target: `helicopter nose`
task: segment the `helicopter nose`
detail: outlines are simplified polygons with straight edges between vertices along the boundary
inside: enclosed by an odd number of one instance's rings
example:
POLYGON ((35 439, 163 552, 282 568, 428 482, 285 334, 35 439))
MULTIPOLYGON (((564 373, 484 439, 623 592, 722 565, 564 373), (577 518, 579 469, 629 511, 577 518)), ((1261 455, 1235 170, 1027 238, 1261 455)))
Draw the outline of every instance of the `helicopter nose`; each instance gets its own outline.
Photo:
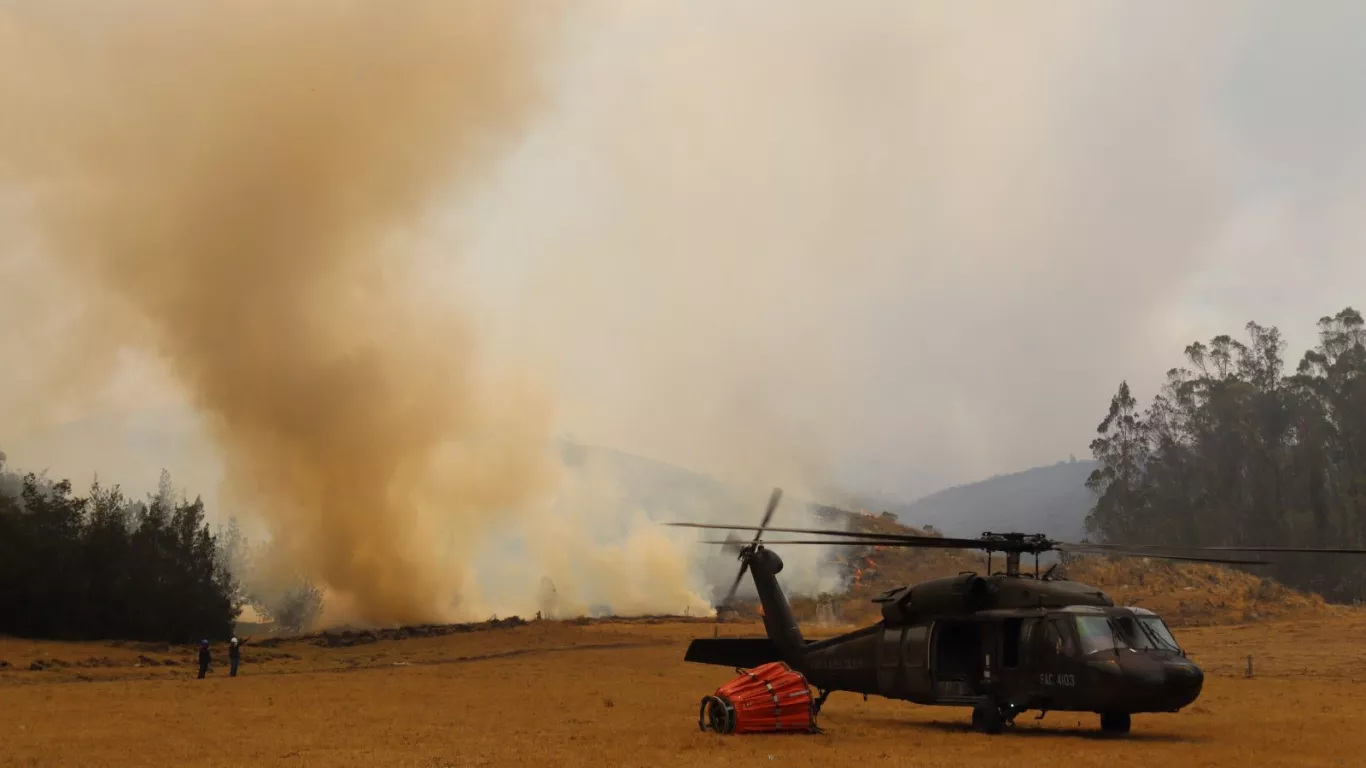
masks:
POLYGON ((1198 666, 1188 660, 1171 660, 1164 663, 1165 681, 1164 686, 1172 709, 1179 709, 1192 703, 1200 694, 1203 684, 1203 672, 1198 666))

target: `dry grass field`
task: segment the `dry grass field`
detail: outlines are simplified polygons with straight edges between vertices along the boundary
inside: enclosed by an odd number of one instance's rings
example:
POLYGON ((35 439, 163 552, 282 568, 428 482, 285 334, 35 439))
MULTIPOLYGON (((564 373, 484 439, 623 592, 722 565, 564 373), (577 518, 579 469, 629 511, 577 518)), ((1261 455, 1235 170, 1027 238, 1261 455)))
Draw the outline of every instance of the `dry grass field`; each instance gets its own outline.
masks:
POLYGON ((229 679, 222 659, 204 681, 194 679, 191 648, 0 640, 0 764, 20 766, 424 766, 509 765, 624 766, 813 765, 1022 766, 1360 766, 1366 764, 1366 614, 1342 610, 1315 620, 1186 629, 1179 636, 1208 673, 1205 695, 1183 714, 1135 716, 1133 732, 1124 739, 1098 738, 1094 718, 1051 714, 1040 724, 1025 714, 1014 730, 992 737, 967 730, 968 712, 834 694, 821 714, 822 735, 722 736, 698 732, 695 713, 699 698, 732 676, 728 669, 682 663, 681 656, 691 636, 756 634, 757 625, 695 622, 537 622, 515 627, 329 647, 319 638, 285 641, 274 647, 246 647, 240 677, 229 679), (1254 678, 1245 678, 1245 657, 1253 655, 1254 678))

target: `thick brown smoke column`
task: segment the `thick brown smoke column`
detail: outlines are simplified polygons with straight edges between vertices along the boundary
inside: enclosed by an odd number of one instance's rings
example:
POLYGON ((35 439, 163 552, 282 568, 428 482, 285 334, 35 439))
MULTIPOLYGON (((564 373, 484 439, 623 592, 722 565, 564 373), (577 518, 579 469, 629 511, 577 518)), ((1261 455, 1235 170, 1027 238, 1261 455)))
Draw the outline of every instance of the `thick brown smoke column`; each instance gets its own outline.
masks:
MULTIPOLYGON (((25 194, 45 236, 44 249, 95 291, 130 308, 212 424, 227 461, 230 489, 259 506, 292 561, 350 599, 361 620, 418 621, 439 615, 455 585, 432 540, 427 512, 437 508, 468 535, 541 489, 545 414, 531 405, 490 400, 491 388, 459 319, 416 304, 409 274, 412 251, 404 239, 437 198, 484 169, 533 102, 537 22, 520 2, 295 3, 235 1, 216 3, 35 4, 0 19, 0 183, 25 194)), ((114 346, 126 340, 109 332, 83 343, 114 346)))

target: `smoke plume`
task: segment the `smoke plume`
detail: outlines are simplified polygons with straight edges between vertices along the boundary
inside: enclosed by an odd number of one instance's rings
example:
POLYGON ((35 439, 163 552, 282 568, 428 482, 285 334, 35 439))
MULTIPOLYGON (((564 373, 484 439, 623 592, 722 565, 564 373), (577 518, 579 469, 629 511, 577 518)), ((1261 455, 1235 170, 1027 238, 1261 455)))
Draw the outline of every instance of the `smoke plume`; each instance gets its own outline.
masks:
POLYGON ((424 254, 423 221, 432 201, 463 192, 540 105, 537 70, 549 11, 518 2, 284 3, 273 2, 49 4, 0 14, 0 181, 22 194, 21 204, 40 224, 40 248, 77 281, 91 318, 64 348, 63 381, 89 383, 109 369, 107 353, 134 339, 153 345, 204 417, 224 459, 230 494, 266 517, 278 555, 340 593, 368 621, 416 621, 442 615, 454 585, 449 565, 476 545, 481 531, 541 497, 554 479, 545 452, 551 411, 542 392, 482 365, 471 319, 421 291, 414 267, 424 254), (439 531, 459 531, 438 547, 430 544, 439 531))
POLYGON ((895 0, 746 2, 694 0, 684 3, 634 4, 594 27, 559 74, 562 107, 545 118, 480 199, 475 250, 490 303, 515 322, 490 325, 533 338, 557 366, 560 417, 585 438, 700 467, 788 483, 767 465, 781 460, 806 482, 908 500, 953 485, 1086 454, 1096 424, 1120 379, 1156 387, 1190 341, 1237 330, 1251 318, 1312 337, 1312 318, 1357 301, 1351 281, 1366 273, 1360 216, 1366 125, 1361 6, 1285 7, 1265 0, 1189 4, 1178 12, 1149 3, 1042 1, 1025 5, 895 0))
MULTIPOLYGON (((448 610, 452 592, 466 613, 535 609, 538 594, 573 611, 603 602, 677 611, 734 574, 734 561, 704 564, 694 535, 644 524, 664 516, 753 522, 774 483, 795 500, 853 501, 849 488, 903 500, 947 486, 1084 453, 1117 381, 1156 386, 1187 343, 1258 320, 1296 333, 1307 320, 1354 302, 1363 278, 1366 93, 1359 7, 1284 8, 1266 0, 1202 3, 1177 13, 1151 4, 1040 2, 1012 8, 898 0, 644 3, 584 2, 550 27, 510 3, 387 6, 270 4, 97 4, 54 0, 0 13, 0 325, 0 356, 26 362, 0 381, 0 434, 16 465, 35 453, 19 422, 67 423, 45 453, 87 473, 109 462, 90 445, 119 445, 119 436, 88 442, 64 403, 95 398, 125 412, 196 411, 224 457, 229 491, 251 498, 300 567, 347 591, 375 618, 448 610), (543 451, 555 432, 704 470, 747 487, 728 503, 676 487, 641 496, 617 470, 566 469, 543 451), (165 397, 160 379, 122 345, 156 348, 190 404, 165 397), (632 559, 662 536, 673 559, 632 559), (554 29, 554 78, 537 78, 548 53, 554 29)), ((818 551, 785 552, 784 583, 820 590, 818 551)), ((175 458, 147 448, 145 476, 175 458)), ((782 523, 812 522, 785 501, 782 523)))

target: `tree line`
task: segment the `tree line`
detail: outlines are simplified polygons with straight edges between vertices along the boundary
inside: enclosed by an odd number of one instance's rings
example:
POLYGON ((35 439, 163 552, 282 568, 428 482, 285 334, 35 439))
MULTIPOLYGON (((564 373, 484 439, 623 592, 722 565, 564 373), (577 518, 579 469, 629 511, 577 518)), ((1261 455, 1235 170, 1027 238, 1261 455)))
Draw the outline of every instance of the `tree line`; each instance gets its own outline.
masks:
POLYGON ((159 491, 144 501, 127 500, 118 486, 105 488, 96 481, 86 496, 76 496, 69 481, 52 482, 31 473, 20 477, 4 471, 4 455, 0 452, 0 634, 59 639, 122 638, 187 643, 203 638, 225 639, 231 635, 240 609, 239 591, 206 521, 201 499, 175 501, 168 474, 163 473, 159 491))
POLYGON ((5 454, 0 451, 0 634, 53 639, 90 639, 119 638, 181 643, 230 637, 243 607, 250 605, 262 619, 287 632, 303 632, 321 615, 324 590, 301 574, 271 569, 269 544, 248 542, 233 517, 225 528, 209 529, 202 500, 177 499, 169 474, 163 471, 157 492, 140 501, 127 498, 118 486, 104 487, 97 480, 85 496, 76 496, 70 481, 53 482, 42 476, 7 471, 5 454))
MULTIPOLYGON (((1366 547, 1366 329, 1361 312, 1350 307, 1318 321, 1318 343, 1304 354, 1293 372, 1287 372, 1283 356, 1286 346, 1277 328, 1247 323, 1245 341, 1224 334, 1184 349, 1188 365, 1169 371, 1164 385, 1146 409, 1141 409, 1126 381, 1120 385, 1090 447, 1099 464, 1086 483, 1099 496, 1086 524, 1092 539, 1177 546, 1236 546, 1366 547)), ((1342 601, 1366 598, 1366 564, 1349 556, 1314 555, 1291 558, 1272 566, 1256 566, 1282 582, 1342 601)))

